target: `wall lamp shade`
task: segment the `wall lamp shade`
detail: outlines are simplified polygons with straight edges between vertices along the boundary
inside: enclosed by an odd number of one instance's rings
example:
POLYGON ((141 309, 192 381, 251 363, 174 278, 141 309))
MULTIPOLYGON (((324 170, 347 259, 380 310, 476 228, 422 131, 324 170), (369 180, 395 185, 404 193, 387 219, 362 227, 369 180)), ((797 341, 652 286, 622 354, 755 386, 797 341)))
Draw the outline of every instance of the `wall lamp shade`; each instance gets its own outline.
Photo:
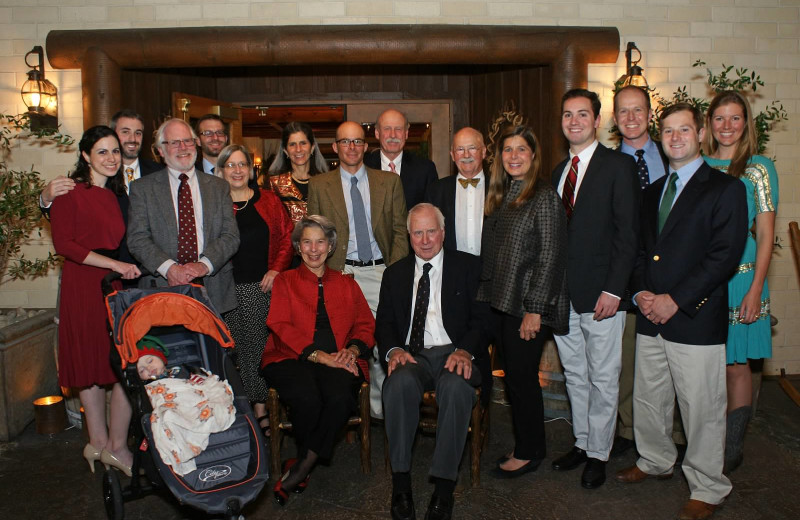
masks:
POLYGON ((56 129, 58 125, 58 108, 57 89, 49 80, 45 79, 44 62, 44 54, 42 46, 36 46, 24 56, 26 65, 33 68, 27 73, 28 77, 21 89, 21 95, 24 103, 28 109, 32 130, 56 129), (30 64, 29 59, 31 55, 38 56, 38 63, 30 64))
POLYGON ((641 60, 642 56, 641 52, 636 46, 635 42, 629 42, 625 51, 626 61, 626 73, 621 80, 621 87, 631 85, 646 89, 650 88, 643 74, 643 69, 638 64, 641 60), (634 50, 637 54, 637 57, 634 61, 632 58, 634 50))

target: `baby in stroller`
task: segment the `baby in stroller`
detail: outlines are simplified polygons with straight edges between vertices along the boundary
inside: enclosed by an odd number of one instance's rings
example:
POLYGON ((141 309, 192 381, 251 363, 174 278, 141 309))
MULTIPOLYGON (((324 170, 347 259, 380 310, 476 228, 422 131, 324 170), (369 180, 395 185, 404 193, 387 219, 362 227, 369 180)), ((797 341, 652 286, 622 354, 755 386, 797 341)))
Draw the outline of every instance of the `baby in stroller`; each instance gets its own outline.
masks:
POLYGON ((167 369, 168 350, 158 337, 146 335, 136 344, 140 354, 137 363, 137 371, 141 380, 149 380, 145 388, 153 409, 150 420, 154 444, 163 462, 171 467, 176 474, 184 475, 196 469, 195 458, 207 448, 210 434, 227 430, 234 422, 236 414, 231 387, 226 381, 220 380, 218 376, 198 367, 178 366, 167 369))

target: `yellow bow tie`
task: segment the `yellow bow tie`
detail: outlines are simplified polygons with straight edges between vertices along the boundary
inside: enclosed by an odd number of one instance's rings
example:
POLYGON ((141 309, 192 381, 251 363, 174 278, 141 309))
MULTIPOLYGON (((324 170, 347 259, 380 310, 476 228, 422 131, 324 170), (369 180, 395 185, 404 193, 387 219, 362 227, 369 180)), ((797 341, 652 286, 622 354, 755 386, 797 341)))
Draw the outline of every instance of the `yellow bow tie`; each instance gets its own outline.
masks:
POLYGON ((464 189, 466 189, 468 185, 471 185, 476 188, 479 183, 480 179, 476 178, 468 179, 464 178, 466 179, 458 179, 459 182, 464 189))

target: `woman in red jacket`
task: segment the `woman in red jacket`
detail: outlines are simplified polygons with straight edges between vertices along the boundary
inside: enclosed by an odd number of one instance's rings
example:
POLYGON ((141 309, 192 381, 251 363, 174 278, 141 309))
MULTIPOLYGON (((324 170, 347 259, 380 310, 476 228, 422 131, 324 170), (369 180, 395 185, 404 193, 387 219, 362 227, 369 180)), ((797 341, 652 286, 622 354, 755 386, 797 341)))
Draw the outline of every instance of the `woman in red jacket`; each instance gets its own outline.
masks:
POLYGON ((353 279, 326 267, 325 262, 336 246, 336 229, 325 217, 311 214, 298 221, 292 234, 292 243, 302 259, 302 264, 296 269, 283 272, 274 279, 272 307, 266 322, 272 333, 267 341, 262 358, 262 374, 269 384, 277 390, 281 400, 288 406, 290 418, 298 444, 298 461, 287 465, 285 473, 274 488, 275 499, 283 506, 288 492, 305 487, 308 475, 319 457, 329 460, 337 436, 357 407, 357 391, 366 374, 357 359, 364 358, 374 344, 374 319, 360 288, 353 279))
POLYGON ((238 145, 229 145, 222 150, 218 157, 216 169, 229 184, 234 212, 241 239, 239 250, 232 258, 232 262, 237 302, 237 307, 224 315, 224 319, 230 330, 235 343, 235 352, 242 381, 262 430, 267 433, 268 423, 266 405, 268 389, 263 379, 259 375, 260 358, 269 333, 266 324, 266 319, 270 306, 270 294, 274 280, 278 273, 287 269, 293 255, 290 237, 292 226, 289 216, 279 198, 271 191, 258 188, 254 182, 251 156, 245 147, 238 145))

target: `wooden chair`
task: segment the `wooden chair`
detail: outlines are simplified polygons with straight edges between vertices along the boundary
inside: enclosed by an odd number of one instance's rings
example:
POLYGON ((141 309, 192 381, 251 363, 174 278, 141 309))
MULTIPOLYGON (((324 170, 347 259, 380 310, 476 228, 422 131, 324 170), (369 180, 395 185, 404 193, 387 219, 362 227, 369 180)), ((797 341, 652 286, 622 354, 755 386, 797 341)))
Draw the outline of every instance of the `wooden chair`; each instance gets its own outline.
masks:
MULTIPOLYGON (((477 488, 480 484, 480 457, 483 449, 486 445, 488 440, 489 416, 489 408, 483 408, 480 397, 481 393, 479 387, 476 391, 476 401, 472 410, 468 430, 469 434, 470 468, 471 486, 477 488)), ((423 395, 420 411, 419 429, 424 433, 436 433, 438 410, 435 391, 427 391, 423 395)), ((384 433, 385 465, 388 471, 390 467, 388 440, 384 433)))
MULTIPOLYGON (((280 453, 284 432, 291 432, 292 424, 288 419, 286 407, 280 402, 278 392, 272 387, 268 392, 267 404, 271 435, 269 440, 271 448, 270 459, 271 478, 280 478, 281 472, 281 458, 280 453)), ((369 394, 369 383, 362 383, 358 397, 359 408, 358 415, 353 416, 348 419, 347 428, 358 426, 361 446, 361 471, 366 474, 371 473, 369 394)))

